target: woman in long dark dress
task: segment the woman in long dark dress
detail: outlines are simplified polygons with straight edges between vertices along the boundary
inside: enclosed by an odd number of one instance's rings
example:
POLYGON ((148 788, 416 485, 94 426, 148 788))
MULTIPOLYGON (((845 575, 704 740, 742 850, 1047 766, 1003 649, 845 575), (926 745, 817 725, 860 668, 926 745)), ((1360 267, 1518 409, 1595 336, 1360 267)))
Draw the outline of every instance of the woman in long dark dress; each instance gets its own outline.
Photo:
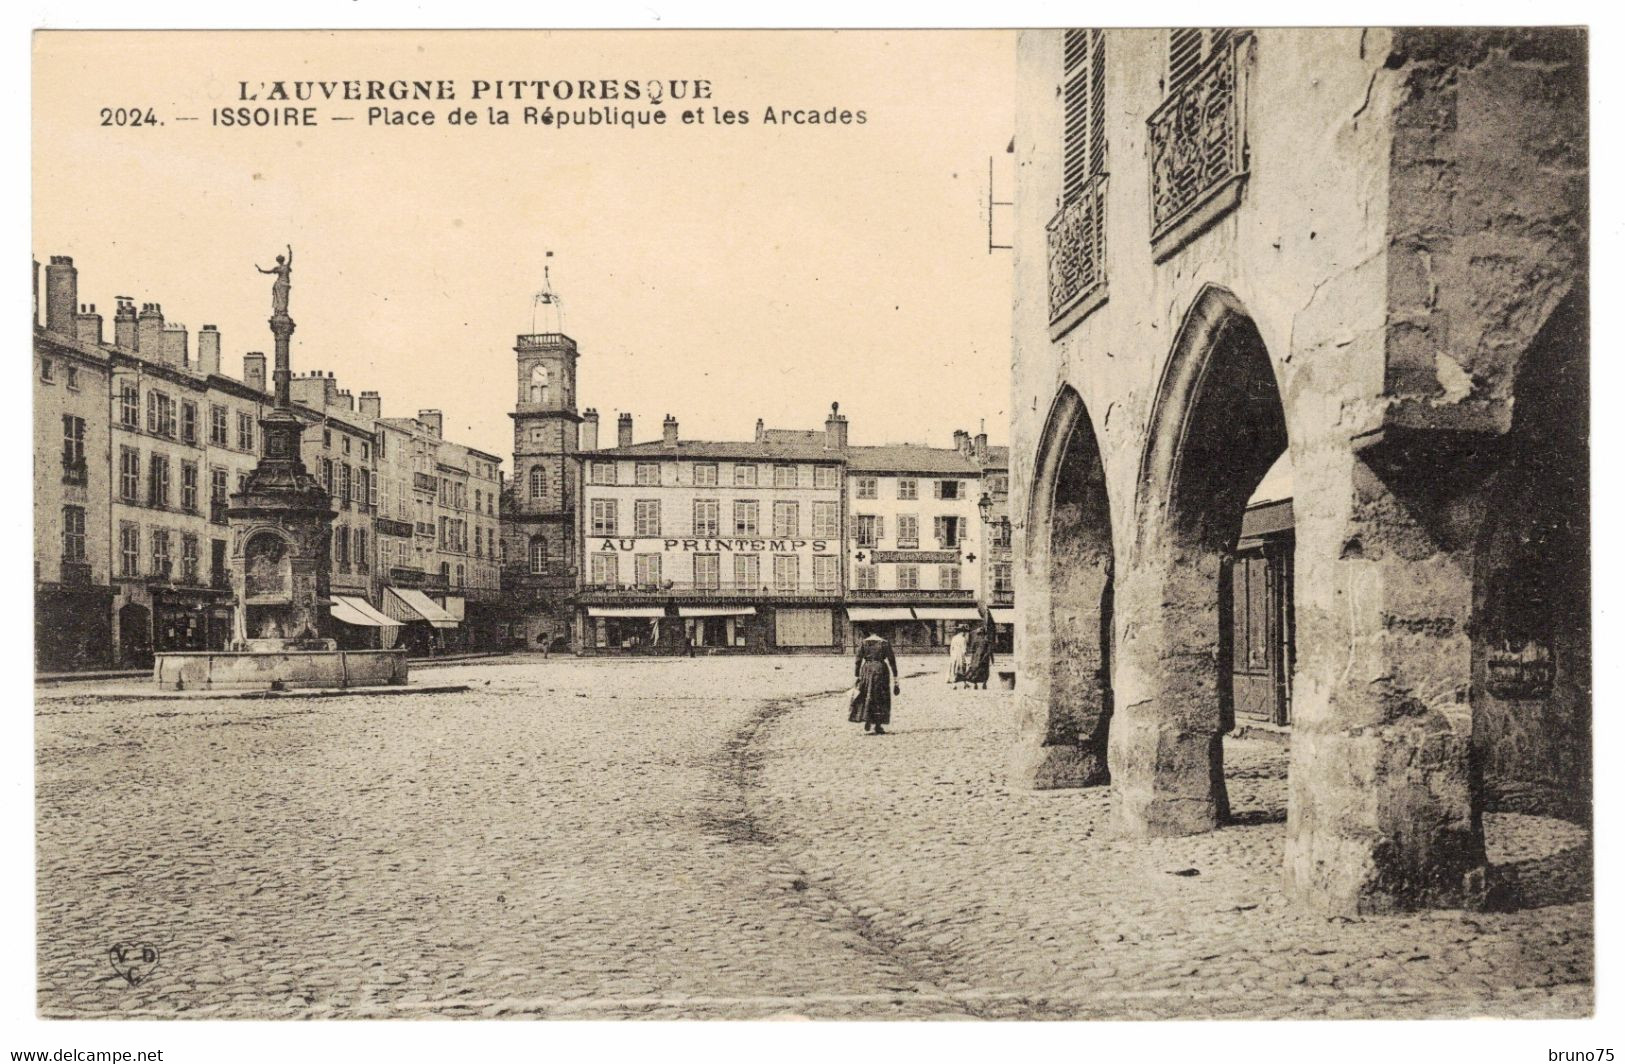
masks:
POLYGON ((966 672, 965 677, 972 687, 979 687, 985 689, 989 678, 993 656, 992 638, 985 625, 978 625, 971 632, 966 655, 966 672))
POLYGON ((890 723, 892 694, 900 693, 896 661, 891 644, 877 634, 871 633, 858 643, 855 662, 857 696, 852 703, 848 721, 864 723, 866 733, 872 729, 874 734, 885 734, 883 726, 890 723))

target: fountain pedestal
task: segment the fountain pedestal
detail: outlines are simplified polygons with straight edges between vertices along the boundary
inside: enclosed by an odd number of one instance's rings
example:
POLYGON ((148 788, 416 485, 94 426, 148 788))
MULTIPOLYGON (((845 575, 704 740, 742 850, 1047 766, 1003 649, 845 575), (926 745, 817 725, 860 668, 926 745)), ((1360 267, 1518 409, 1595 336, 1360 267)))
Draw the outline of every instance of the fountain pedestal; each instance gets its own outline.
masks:
POLYGON ((232 645, 223 652, 162 652, 155 657, 154 680, 164 688, 290 688, 371 686, 406 683, 405 650, 339 651, 331 634, 329 578, 332 522, 336 515, 326 488, 303 466, 300 450, 304 425, 291 410, 289 342, 295 324, 285 311, 292 250, 285 273, 280 273, 269 324, 276 342, 275 405, 260 421, 261 458, 241 491, 230 496, 228 511, 235 606, 232 645))

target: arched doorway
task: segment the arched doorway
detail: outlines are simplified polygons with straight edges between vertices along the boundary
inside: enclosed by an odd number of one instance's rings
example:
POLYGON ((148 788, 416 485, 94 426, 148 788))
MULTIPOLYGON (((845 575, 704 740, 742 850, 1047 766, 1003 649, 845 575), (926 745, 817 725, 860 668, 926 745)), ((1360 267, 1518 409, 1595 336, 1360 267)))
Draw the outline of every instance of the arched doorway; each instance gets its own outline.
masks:
POLYGON ((1286 417, 1271 360, 1257 328, 1232 292, 1211 286, 1200 293, 1180 329, 1159 384, 1138 479, 1134 555, 1120 604, 1125 623, 1118 683, 1119 711, 1110 742, 1118 825, 1134 834, 1175 835, 1211 830, 1229 817, 1223 766, 1223 735, 1234 727, 1232 563, 1250 496, 1288 445, 1286 417))
POLYGON ((1524 358, 1515 382, 1512 427, 1506 442, 1507 460, 1484 487, 1484 523, 1473 550, 1472 745, 1486 810, 1544 814, 1589 821, 1592 789, 1588 405, 1589 401, 1586 320, 1581 298, 1572 295, 1549 319, 1524 358))
POLYGON ((1029 613, 1023 657, 1026 669, 1020 693, 1020 778, 1040 789, 1099 785, 1109 781, 1106 746, 1112 712, 1111 659, 1113 547, 1105 472, 1095 432, 1082 397, 1068 385, 1055 398, 1041 438, 1027 510, 1024 559, 1035 601, 1029 613))
POLYGON ((153 654, 151 614, 147 606, 130 601, 118 609, 119 644, 121 661, 126 667, 146 668, 152 664, 153 654))

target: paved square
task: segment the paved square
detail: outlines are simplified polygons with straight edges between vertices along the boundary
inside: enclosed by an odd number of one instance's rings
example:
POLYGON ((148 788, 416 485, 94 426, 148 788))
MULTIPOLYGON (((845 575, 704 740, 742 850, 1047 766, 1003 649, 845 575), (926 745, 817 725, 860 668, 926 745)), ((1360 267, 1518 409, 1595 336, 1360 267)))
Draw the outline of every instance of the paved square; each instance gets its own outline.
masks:
POLYGON ((1487 818, 1492 860, 1525 907, 1506 912, 1329 921, 1293 910, 1278 891, 1285 796, 1285 750, 1262 742, 1229 742, 1226 753, 1237 825, 1197 838, 1133 842, 1110 836, 1105 790, 1035 793, 1009 786, 1010 694, 950 690, 939 678, 941 659, 908 660, 892 735, 872 738, 844 720, 845 657, 611 661, 521 659, 419 670, 421 682, 471 684, 469 693, 380 698, 118 701, 95 697, 96 685, 41 689, 37 713, 40 1011, 48 1016, 351 1017, 1037 1017, 1583 1015, 1592 1007, 1589 836, 1567 823, 1503 814, 1487 818), (154 943, 161 959, 148 980, 132 987, 112 969, 107 951, 118 942, 154 943))

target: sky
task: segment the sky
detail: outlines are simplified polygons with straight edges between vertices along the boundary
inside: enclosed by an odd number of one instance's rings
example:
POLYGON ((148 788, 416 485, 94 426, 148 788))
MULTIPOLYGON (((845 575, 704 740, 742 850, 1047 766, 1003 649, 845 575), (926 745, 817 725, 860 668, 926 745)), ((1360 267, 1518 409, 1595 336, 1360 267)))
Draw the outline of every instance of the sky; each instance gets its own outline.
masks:
POLYGON ((956 427, 1008 440, 1011 279, 1009 251, 988 252, 989 158, 996 162, 996 199, 1011 199, 1008 145, 1013 132, 1014 34, 1010 32, 400 32, 37 33, 35 47, 33 256, 72 255, 79 270, 81 302, 96 303, 110 328, 115 295, 160 303, 169 320, 221 328, 226 373, 239 375, 243 351, 269 349, 269 279, 254 271, 293 244, 293 369, 333 371, 341 388, 381 391, 386 417, 443 409, 447 435, 498 455, 511 456, 515 334, 553 328, 553 318, 531 316, 546 263, 562 302, 564 328, 580 345, 578 406, 597 408, 609 433, 620 410, 633 412, 638 440, 657 438, 669 412, 686 438, 748 439, 758 416, 774 427, 817 427, 838 400, 855 444, 908 441, 947 446, 956 427), (666 127, 521 125, 520 103, 505 101, 514 125, 484 124, 487 100, 468 100, 474 79, 709 81, 705 125, 680 124, 692 101, 666 101, 666 127), (369 125, 366 102, 320 105, 317 126, 246 129, 211 125, 211 108, 241 106, 239 81, 450 79, 459 100, 391 105, 438 112, 432 128, 369 125), (864 111, 863 125, 766 125, 767 108, 864 111), (162 126, 103 126, 102 107, 150 108, 162 126), (453 107, 472 107, 483 123, 455 128, 445 121, 453 107), (750 112, 750 125, 717 126, 712 108, 750 112))

